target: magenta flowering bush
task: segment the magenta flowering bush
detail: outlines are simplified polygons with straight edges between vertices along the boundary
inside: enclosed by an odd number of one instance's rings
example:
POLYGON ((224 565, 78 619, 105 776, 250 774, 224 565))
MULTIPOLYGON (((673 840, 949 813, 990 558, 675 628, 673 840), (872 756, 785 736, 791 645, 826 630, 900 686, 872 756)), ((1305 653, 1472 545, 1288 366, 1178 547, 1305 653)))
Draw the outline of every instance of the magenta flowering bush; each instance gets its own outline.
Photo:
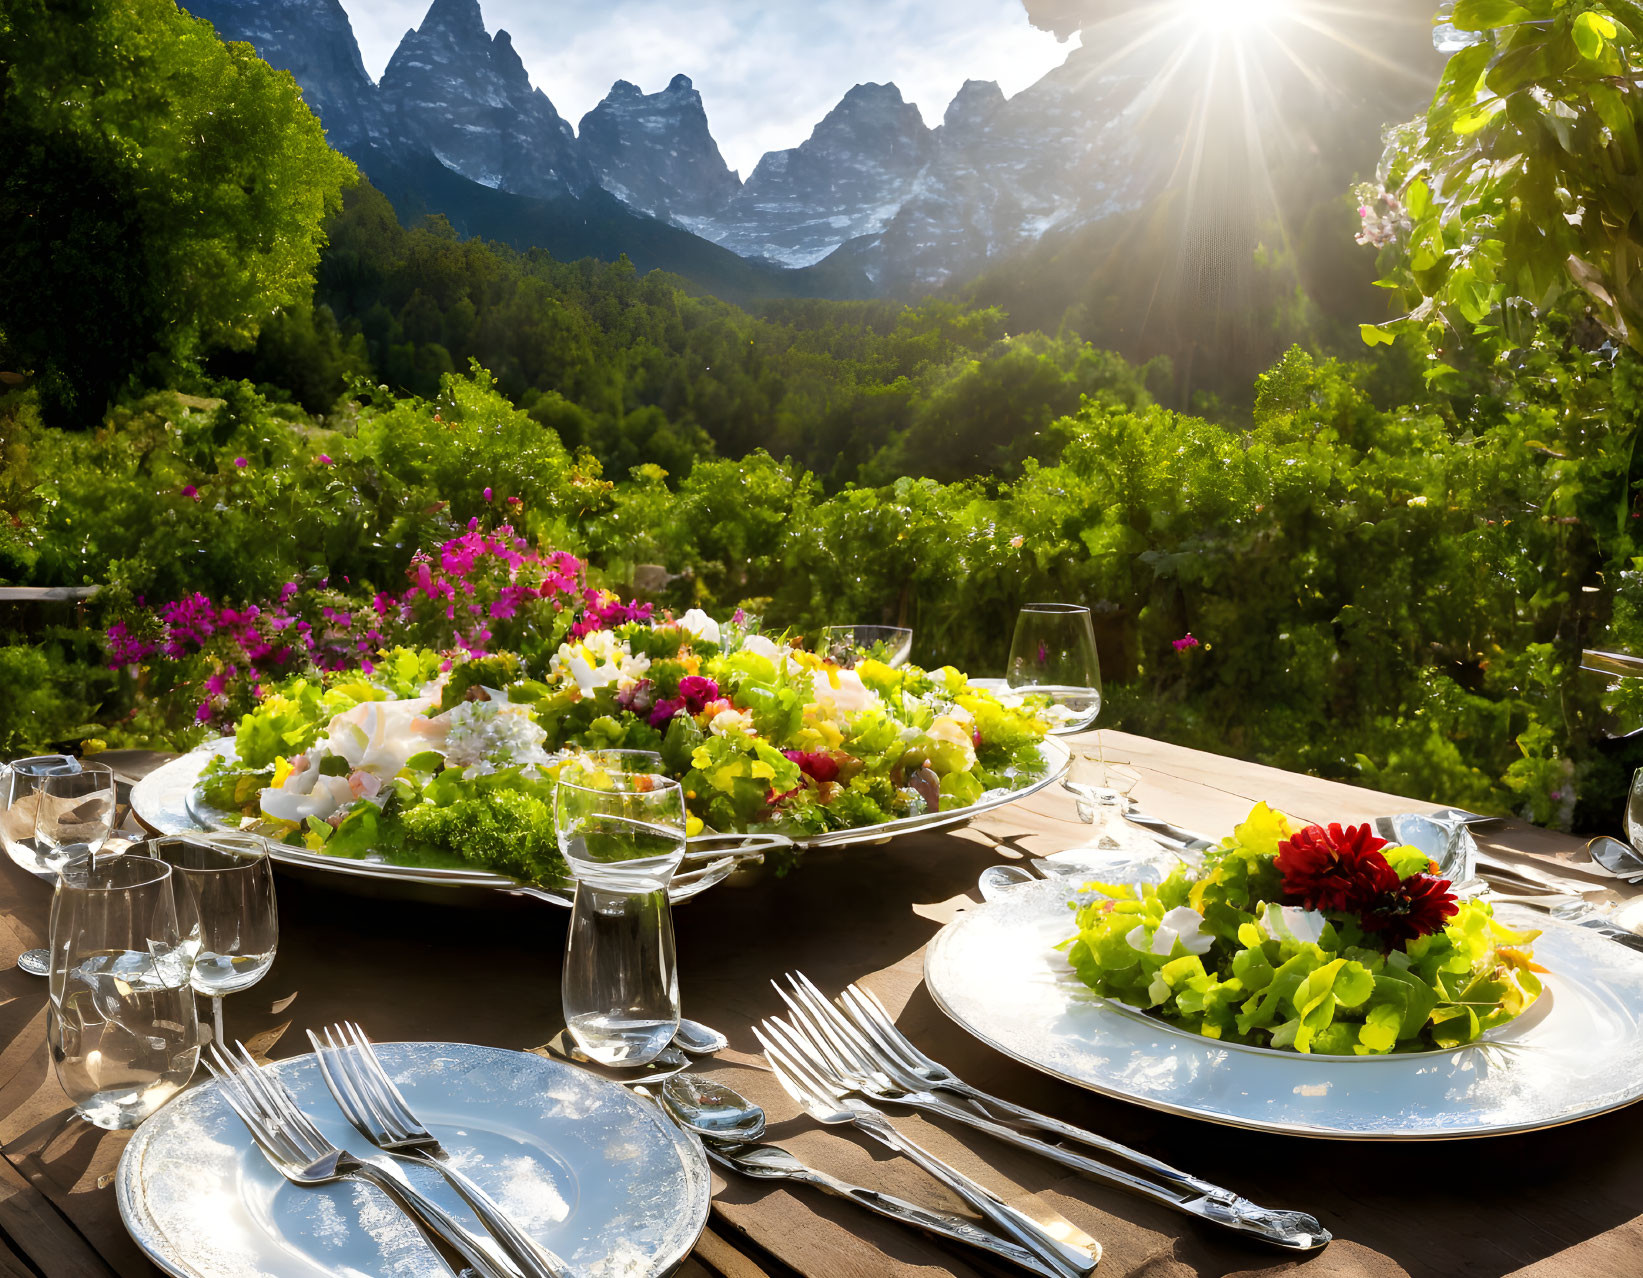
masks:
MULTIPOLYGON (((431 649, 462 659, 506 650, 531 661, 551 654, 564 639, 651 618, 652 605, 631 603, 587 583, 585 563, 569 553, 535 548, 506 523, 488 532, 474 518, 463 533, 412 557, 400 591, 369 590, 342 579, 298 577, 283 584, 276 598, 243 605, 220 604, 198 592, 138 611, 113 623, 104 635, 109 668, 127 671, 149 697, 190 709, 195 722, 225 727, 254 703, 264 684, 298 673, 359 669, 371 675, 376 655, 397 648, 431 649)), ((710 696, 691 688, 691 703, 718 695, 709 679, 710 696)))

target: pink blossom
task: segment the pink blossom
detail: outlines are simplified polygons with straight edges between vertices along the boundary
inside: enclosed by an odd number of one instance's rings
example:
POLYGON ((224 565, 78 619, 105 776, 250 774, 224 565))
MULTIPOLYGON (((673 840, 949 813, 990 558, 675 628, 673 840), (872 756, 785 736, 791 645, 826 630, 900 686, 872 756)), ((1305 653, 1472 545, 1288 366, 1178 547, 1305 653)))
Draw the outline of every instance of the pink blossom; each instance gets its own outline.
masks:
POLYGON ((198 501, 199 499, 197 488, 193 485, 185 485, 180 491, 181 495, 186 498, 198 501))
POLYGON ((1200 646, 1200 641, 1189 632, 1181 638, 1172 641, 1172 646, 1178 653, 1200 646))
POLYGON ((204 701, 198 706, 195 716, 197 722, 204 723, 209 721, 212 715, 212 708, 209 701, 204 701))
POLYGON ((488 486, 483 491, 483 498, 487 503, 493 500, 493 489, 488 486))
POLYGON ((317 463, 323 466, 329 466, 333 464, 333 459, 327 454, 321 453, 315 459, 317 463))
POLYGON ((248 466, 248 460, 244 457, 237 457, 234 462, 235 468, 243 469, 248 466))

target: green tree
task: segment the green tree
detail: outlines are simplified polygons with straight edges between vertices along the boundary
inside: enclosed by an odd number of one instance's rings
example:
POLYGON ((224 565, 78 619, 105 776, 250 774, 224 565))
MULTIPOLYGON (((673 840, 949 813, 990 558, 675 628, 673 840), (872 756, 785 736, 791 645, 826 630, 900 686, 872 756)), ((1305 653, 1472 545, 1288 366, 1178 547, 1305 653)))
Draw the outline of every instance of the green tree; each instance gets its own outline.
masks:
POLYGON ((0 0, 0 276, 0 357, 9 368, 33 373, 49 418, 81 425, 99 417, 109 398, 135 378, 156 381, 189 366, 206 347, 247 347, 275 309, 307 299, 323 239, 322 221, 357 174, 351 162, 328 147, 292 76, 272 70, 245 44, 223 45, 209 25, 180 12, 172 0, 0 0))

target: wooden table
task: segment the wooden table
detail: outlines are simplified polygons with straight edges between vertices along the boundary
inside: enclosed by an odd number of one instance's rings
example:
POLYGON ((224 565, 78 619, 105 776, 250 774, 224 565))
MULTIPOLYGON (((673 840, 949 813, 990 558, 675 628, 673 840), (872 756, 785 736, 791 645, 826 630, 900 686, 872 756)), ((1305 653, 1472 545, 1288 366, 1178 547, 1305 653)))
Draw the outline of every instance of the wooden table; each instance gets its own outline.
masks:
MULTIPOLYGON (((1154 1206, 1035 1161, 964 1129, 897 1117, 919 1140, 1007 1196, 1031 1195, 1100 1239, 1107 1251, 1097 1275, 1169 1278, 1305 1271, 1309 1278, 1426 1274, 1637 1278, 1643 1271, 1643 1106, 1542 1133, 1436 1146, 1348 1144, 1250 1133, 1152 1112, 1043 1077, 976 1043, 939 1013, 920 983, 923 948, 943 924, 974 902, 979 871, 1013 855, 1043 855, 1083 841, 1069 797, 1057 787, 961 832, 812 855, 793 875, 710 892, 675 913, 686 1012, 727 1032, 732 1046, 708 1067, 768 1108, 773 1139, 842 1176, 947 1210, 963 1211, 938 1185, 876 1146, 808 1123, 763 1070, 749 1024, 781 1009, 769 979, 799 968, 829 992, 857 979, 874 989, 914 1040, 979 1086, 1124 1140, 1269 1203, 1313 1211, 1337 1240, 1305 1263, 1218 1235, 1154 1206)), ((307 1050, 304 1030, 353 1016, 377 1038, 447 1039, 518 1048, 542 1044, 561 1028, 558 988, 566 912, 516 901, 483 911, 375 903, 282 880, 280 958, 261 984, 227 1000, 229 1031, 274 1058, 307 1050)), ((125 1138, 74 1119, 52 1072, 44 1043, 45 983, 13 969, 16 953, 43 940, 49 891, 2 857, 0 864, 0 1277, 99 1278, 155 1274, 120 1225, 111 1181, 125 1138)), ((718 1183, 710 1229, 682 1272, 731 1278, 1001 1274, 1005 1271, 818 1194, 738 1180, 718 1183)), ((1143 776, 1136 801, 1187 828, 1223 832, 1259 798, 1302 818, 1352 820, 1431 806, 1109 732, 1107 755, 1128 758, 1143 776)), ((1577 858, 1578 840, 1506 822, 1484 828, 1479 841, 1505 856, 1577 858)))

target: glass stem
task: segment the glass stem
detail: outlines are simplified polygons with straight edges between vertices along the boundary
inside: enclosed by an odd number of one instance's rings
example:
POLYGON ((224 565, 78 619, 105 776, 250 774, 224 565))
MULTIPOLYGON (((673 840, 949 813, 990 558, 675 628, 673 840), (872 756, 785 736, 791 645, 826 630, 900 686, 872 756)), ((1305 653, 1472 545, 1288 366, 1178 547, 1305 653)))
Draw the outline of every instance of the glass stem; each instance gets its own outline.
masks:
POLYGON ((223 999, 221 995, 211 997, 213 1016, 214 1041, 222 1050, 226 1050, 223 1013, 223 999))

